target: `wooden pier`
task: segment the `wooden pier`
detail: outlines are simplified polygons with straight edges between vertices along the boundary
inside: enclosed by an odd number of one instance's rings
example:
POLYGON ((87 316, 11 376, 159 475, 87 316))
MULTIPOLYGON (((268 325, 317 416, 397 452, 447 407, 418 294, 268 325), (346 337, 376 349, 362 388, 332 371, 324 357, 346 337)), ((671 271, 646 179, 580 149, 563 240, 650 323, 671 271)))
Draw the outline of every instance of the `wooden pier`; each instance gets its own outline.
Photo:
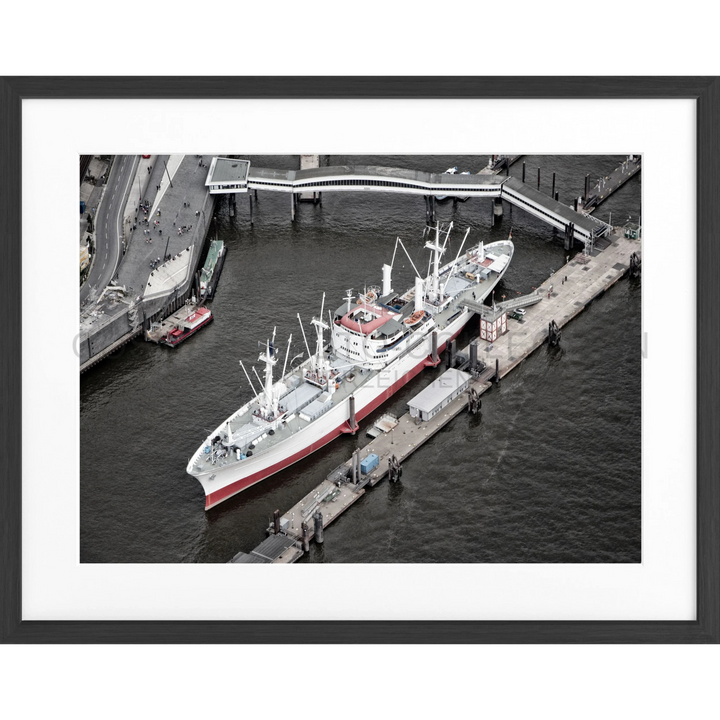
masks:
POLYGON ((587 177, 583 206, 585 212, 591 213, 603 202, 639 172, 641 168, 641 160, 640 156, 629 156, 622 164, 608 175, 600 179, 595 187, 590 190, 588 188, 587 177))
MULTIPOLYGON (((268 528, 269 538, 250 554, 238 553, 231 562, 258 562, 291 563, 299 559, 315 535, 316 523, 324 529, 360 498, 368 487, 373 487, 388 473, 389 461, 393 456, 401 463, 445 426, 467 406, 470 389, 480 395, 492 386, 488 380, 505 376, 555 333, 555 339, 560 340, 559 330, 628 272, 633 254, 639 260, 641 253, 641 240, 626 237, 618 227, 609 237, 610 243, 604 250, 590 253, 580 253, 550 276, 537 290, 542 300, 527 308, 522 320, 509 323, 507 332, 492 343, 479 340, 478 360, 487 368, 471 381, 468 390, 451 401, 443 410, 428 421, 418 423, 406 412, 390 432, 384 433, 357 452, 362 459, 373 453, 380 457, 378 466, 354 483, 352 469, 354 456, 330 473, 321 484, 296 504, 268 528), (276 548, 275 555, 270 554, 271 547, 276 548)), ((469 346, 460 351, 466 356, 470 355, 469 346)))

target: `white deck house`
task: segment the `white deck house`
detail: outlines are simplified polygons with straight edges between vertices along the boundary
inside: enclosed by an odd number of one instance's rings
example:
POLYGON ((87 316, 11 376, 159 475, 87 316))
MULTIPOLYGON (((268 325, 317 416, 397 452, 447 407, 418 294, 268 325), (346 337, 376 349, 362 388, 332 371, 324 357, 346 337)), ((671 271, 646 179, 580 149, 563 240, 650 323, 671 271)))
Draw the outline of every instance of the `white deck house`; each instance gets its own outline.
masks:
POLYGON ((444 408, 454 399, 468 388, 471 378, 470 374, 454 369, 449 369, 407 403, 412 417, 419 418, 423 421, 428 421, 444 408))

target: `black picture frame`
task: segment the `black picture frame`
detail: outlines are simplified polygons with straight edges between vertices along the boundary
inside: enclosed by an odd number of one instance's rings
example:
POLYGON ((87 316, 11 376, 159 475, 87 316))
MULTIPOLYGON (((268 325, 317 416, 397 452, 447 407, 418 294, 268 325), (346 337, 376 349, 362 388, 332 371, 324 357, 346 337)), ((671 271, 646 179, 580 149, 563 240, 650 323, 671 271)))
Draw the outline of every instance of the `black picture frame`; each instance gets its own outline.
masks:
POLYGON ((8 643, 720 643, 720 282, 720 77, 162 77, 9 77, 0 79, 0 293, 6 328, 0 351, 0 567, 1 639, 8 643), (21 447, 22 371, 21 245, 22 101, 26 99, 320 99, 324 98, 383 99, 447 98, 458 99, 603 99, 686 98, 696 102, 697 132, 697 550, 697 619, 693 621, 397 621, 23 621, 22 616, 21 453, 12 450, 21 447))

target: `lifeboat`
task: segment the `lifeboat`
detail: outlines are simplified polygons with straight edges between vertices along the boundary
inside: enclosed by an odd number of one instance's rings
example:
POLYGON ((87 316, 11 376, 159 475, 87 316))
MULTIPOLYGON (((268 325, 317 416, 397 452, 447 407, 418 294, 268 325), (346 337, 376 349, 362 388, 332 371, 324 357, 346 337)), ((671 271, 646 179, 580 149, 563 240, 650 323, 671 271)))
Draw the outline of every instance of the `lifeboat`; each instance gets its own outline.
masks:
POLYGON ((425 314, 423 310, 419 310, 414 312, 411 316, 405 319, 404 324, 409 327, 418 323, 422 319, 425 314))
POLYGON ((466 272, 465 274, 466 278, 472 281, 473 281, 477 278, 476 277, 473 273, 469 272, 466 272))
POLYGON ((359 296, 357 300, 357 304, 360 305, 366 304, 370 304, 374 303, 377 299, 377 294, 374 290, 370 290, 363 296, 359 296))

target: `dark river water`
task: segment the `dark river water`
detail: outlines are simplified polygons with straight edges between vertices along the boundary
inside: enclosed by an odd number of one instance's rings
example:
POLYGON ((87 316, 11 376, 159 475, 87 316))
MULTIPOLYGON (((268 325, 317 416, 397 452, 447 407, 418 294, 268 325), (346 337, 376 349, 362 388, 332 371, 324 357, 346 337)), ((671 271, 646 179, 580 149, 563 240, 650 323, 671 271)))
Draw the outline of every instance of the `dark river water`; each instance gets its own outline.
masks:
MULTIPOLYGON (((81 377, 81 452, 80 525, 82 562, 227 562, 238 550, 248 552, 265 538, 265 529, 274 510, 286 511, 368 439, 363 431, 384 412, 404 414, 406 402, 444 368, 425 371, 362 422, 357 436, 342 436, 323 449, 205 513, 202 486, 184 471, 189 458, 211 430, 252 396, 238 361, 257 365, 258 343, 269 337, 275 325, 282 345, 292 331, 294 349, 300 350, 297 312, 306 322, 319 311, 323 290, 327 293, 327 308, 341 305, 346 289, 381 283, 381 264, 390 261, 396 237, 402 238, 422 273, 427 267, 427 251, 422 249, 426 210, 423 197, 386 193, 324 193, 322 206, 300 205, 296 224, 290 222, 290 198, 285 193, 260 193, 251 227, 247 196, 238 196, 238 216, 230 218, 225 197, 216 205, 217 233, 229 250, 212 309, 215 322, 174 350, 137 340, 81 377)), ((326 530, 324 546, 313 545, 301 562, 640 562, 641 550, 641 281, 625 278, 565 327, 560 348, 542 347, 483 397, 482 416, 460 415, 406 461, 401 483, 380 482, 326 530)), ((566 260, 562 242, 545 223, 505 204, 503 219, 493 229, 490 199, 437 205, 441 222, 455 221, 450 253, 453 257, 468 225, 473 229, 468 241, 505 239, 511 226, 516 255, 502 282, 510 294, 529 292, 566 260)), ((526 156, 527 178, 535 182, 541 166, 541 189, 549 194, 553 170, 562 203, 582 193, 586 171, 593 180, 620 164, 623 156, 526 156)), ((475 173, 488 162, 486 156, 330 156, 328 164, 375 164, 440 172, 452 166, 475 173)), ((595 211, 599 218, 620 224, 640 216, 641 182, 638 175, 595 211)), ((411 286, 415 274, 404 256, 397 255, 392 284, 398 290, 411 286)), ((250 157, 254 166, 299 168, 298 156, 250 157)), ((459 341, 460 348, 477 328, 476 318, 459 341)), ((521 174, 522 159, 513 166, 512 174, 521 174)))

